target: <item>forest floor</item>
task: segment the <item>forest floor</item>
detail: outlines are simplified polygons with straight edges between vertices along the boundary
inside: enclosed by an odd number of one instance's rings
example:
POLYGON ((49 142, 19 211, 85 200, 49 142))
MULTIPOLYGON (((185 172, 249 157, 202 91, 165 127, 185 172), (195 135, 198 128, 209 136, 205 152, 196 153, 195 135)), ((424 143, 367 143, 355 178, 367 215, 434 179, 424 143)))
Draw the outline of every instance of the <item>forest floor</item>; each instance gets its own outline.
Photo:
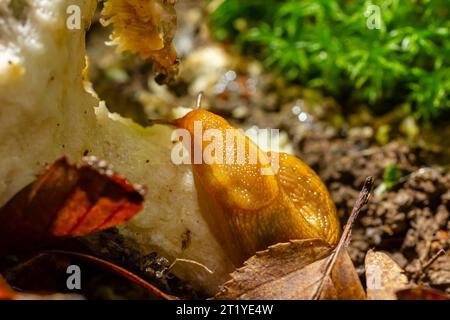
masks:
MULTIPOLYGON (((109 31, 94 24, 88 38, 88 50, 90 59, 91 79, 100 97, 106 101, 109 108, 144 124, 148 118, 159 118, 167 116, 173 108, 193 106, 198 91, 205 91, 205 107, 225 117, 239 127, 279 128, 282 133, 284 147, 289 149, 316 171, 327 186, 336 205, 342 224, 346 221, 366 176, 373 176, 375 180, 375 193, 366 209, 362 212, 353 229, 350 255, 360 275, 364 281, 364 258, 369 249, 386 251, 403 268, 412 282, 425 284, 450 293, 450 254, 439 254, 450 249, 450 171, 442 164, 447 162, 449 150, 443 145, 412 141, 403 134, 391 133, 387 139, 379 139, 380 121, 363 109, 359 115, 349 115, 335 101, 312 90, 285 83, 282 76, 266 72, 259 62, 236 55, 231 48, 216 43, 212 40, 207 26, 202 18, 206 9, 196 8, 187 3, 180 24, 176 45, 182 59, 180 81, 174 85, 160 87, 152 79, 151 65, 134 57, 114 55, 114 49, 103 46, 109 31), (393 180, 386 176, 389 168, 395 176, 393 180)), ((397 119, 391 122, 392 127, 396 126, 397 119)))

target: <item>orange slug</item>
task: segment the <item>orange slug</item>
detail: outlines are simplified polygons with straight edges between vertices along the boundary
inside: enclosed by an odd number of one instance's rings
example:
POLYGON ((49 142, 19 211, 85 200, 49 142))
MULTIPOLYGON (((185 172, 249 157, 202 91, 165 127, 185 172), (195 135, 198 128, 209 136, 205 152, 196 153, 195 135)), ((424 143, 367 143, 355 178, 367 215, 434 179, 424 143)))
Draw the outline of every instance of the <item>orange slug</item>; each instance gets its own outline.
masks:
POLYGON ((334 204, 325 186, 315 172, 299 159, 291 155, 283 153, 265 153, 240 130, 233 127, 223 118, 205 110, 197 108, 173 123, 177 127, 187 130, 191 136, 190 153, 196 186, 198 190, 202 213, 213 231, 234 263, 240 265, 257 251, 266 249, 270 245, 295 239, 320 238, 332 245, 337 242, 340 231, 339 222, 334 204), (203 152, 211 148, 212 139, 206 140, 203 134, 210 129, 216 129, 224 141, 230 133, 235 136, 234 149, 226 145, 216 144, 213 154, 223 161, 209 164, 204 161, 200 163, 194 161, 194 148, 198 148, 203 152), (258 155, 256 162, 237 163, 240 156, 247 160, 255 151, 258 155), (271 166, 271 161, 278 156, 279 167, 276 172, 271 166), (200 136, 195 129, 195 121, 201 124, 202 130, 200 136), (246 148, 237 149, 237 141, 242 141, 246 148), (262 174, 262 170, 269 170, 269 174, 262 174), (235 161, 226 162, 227 158, 235 161), (245 150, 239 154, 238 150, 245 150))

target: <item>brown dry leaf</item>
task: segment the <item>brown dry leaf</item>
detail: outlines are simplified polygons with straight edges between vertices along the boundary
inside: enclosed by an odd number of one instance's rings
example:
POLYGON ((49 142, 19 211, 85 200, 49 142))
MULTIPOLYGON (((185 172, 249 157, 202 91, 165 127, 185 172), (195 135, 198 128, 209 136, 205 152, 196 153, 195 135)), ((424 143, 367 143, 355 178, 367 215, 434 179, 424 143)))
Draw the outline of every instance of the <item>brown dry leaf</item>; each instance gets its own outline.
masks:
POLYGON ((367 299, 372 300, 396 300, 396 291, 407 286, 408 282, 408 279, 398 264, 389 257, 386 253, 370 250, 367 254, 365 260, 366 279, 367 295, 367 299))
POLYGON ((113 24, 114 28, 112 35, 112 43, 118 46, 119 51, 129 51, 134 54, 140 54, 142 58, 146 59, 151 58, 155 63, 156 70, 161 75, 158 79, 165 82, 169 81, 177 75, 178 71, 178 65, 177 54, 172 43, 177 27, 177 20, 175 8, 175 0, 109 0, 105 2, 102 14, 106 19, 102 20, 104 25, 113 24))
POLYGON ((48 244, 58 239, 82 236, 120 224, 129 220, 142 209, 143 191, 137 186, 131 185, 124 179, 114 174, 103 161, 98 161, 93 157, 89 157, 79 166, 69 164, 66 158, 59 159, 31 184, 26 187, 8 202, 0 211, 0 254, 9 253, 29 249, 48 244))
MULTIPOLYGON (((266 251, 259 252, 245 263, 245 266, 235 271, 232 275, 232 280, 226 283, 220 293, 214 299, 255 299, 259 300, 266 299, 295 299, 306 300, 313 299, 320 285, 333 250, 328 244, 319 239, 308 239, 306 240, 294 240, 289 243, 283 243, 272 246, 266 251)), ((319 299, 365 299, 365 294, 355 269, 346 251, 339 255, 330 276, 325 276, 324 288, 319 299)))

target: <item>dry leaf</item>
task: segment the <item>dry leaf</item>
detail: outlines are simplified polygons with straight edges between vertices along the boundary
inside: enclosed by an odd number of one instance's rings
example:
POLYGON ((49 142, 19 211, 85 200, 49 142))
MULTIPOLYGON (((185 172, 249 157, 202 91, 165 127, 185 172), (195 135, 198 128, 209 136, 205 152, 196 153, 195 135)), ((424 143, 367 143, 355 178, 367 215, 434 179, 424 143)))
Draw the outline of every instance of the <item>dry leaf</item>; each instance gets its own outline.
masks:
POLYGON ((368 300, 396 300, 397 298, 395 292, 400 289, 406 287, 408 283, 408 279, 399 265, 386 254, 382 252, 376 252, 371 250, 367 253, 365 261, 367 296, 368 300))
POLYGON ((396 294, 398 300, 450 300, 450 296, 443 292, 430 288, 422 286, 414 286, 414 287, 402 289, 397 291, 396 294))
MULTIPOLYGON (((326 270, 326 265, 330 258, 333 250, 328 244, 319 239, 309 239, 305 240, 294 240, 289 243, 276 244, 265 251, 259 252, 245 263, 245 266, 235 271, 232 275, 232 280, 226 283, 221 291, 215 298, 220 299, 303 299, 312 299, 316 293, 326 270)), ((338 258, 330 277, 326 277, 324 288, 319 299, 365 299, 365 294, 355 269, 347 253, 343 252, 338 258)))
POLYGON ((140 54, 143 59, 151 58, 156 64, 156 70, 169 79, 174 77, 178 71, 178 64, 177 55, 172 43, 177 27, 177 21, 176 12, 174 6, 175 0, 109 0, 104 3, 104 8, 102 14, 107 18, 102 22, 106 25, 113 24, 114 28, 112 35, 112 43, 118 45, 119 51, 129 51, 134 54, 140 54))
POLYGON ((0 274, 0 300, 12 300, 14 299, 16 294, 0 274))
POLYGON ((122 178, 114 174, 103 162, 92 157, 79 166, 70 165, 65 158, 60 159, 51 166, 34 182, 26 187, 8 202, 0 211, 0 254, 9 253, 18 250, 24 250, 47 244, 57 239, 87 235, 93 232, 112 227, 128 220, 141 210, 143 199, 142 190, 130 184, 122 178))

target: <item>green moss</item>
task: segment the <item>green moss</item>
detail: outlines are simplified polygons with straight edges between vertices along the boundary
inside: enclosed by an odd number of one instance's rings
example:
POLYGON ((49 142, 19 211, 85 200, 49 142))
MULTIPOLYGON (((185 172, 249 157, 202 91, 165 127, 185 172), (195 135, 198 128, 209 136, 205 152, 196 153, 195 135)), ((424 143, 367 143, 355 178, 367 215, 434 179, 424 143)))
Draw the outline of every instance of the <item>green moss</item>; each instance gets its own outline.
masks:
POLYGON ((385 169, 383 176, 383 182, 385 186, 388 191, 390 189, 397 184, 399 180, 402 176, 402 174, 401 170, 399 170, 395 164, 389 164, 385 169))
POLYGON ((290 81, 321 89, 335 97, 345 105, 369 104, 375 113, 383 113, 391 110, 393 106, 406 102, 410 102, 415 118, 436 119, 450 111, 449 91, 450 87, 450 73, 449 64, 450 54, 449 33, 450 19, 448 2, 443 0, 388 0, 371 2, 340 0, 329 1, 321 0, 269 0, 262 2, 258 0, 227 0, 212 14, 211 21, 215 35, 220 40, 232 40, 243 52, 264 60, 267 67, 278 71, 290 81), (378 6, 381 19, 379 29, 368 29, 368 18, 374 17, 374 11, 365 16, 368 6, 373 4, 378 6))

